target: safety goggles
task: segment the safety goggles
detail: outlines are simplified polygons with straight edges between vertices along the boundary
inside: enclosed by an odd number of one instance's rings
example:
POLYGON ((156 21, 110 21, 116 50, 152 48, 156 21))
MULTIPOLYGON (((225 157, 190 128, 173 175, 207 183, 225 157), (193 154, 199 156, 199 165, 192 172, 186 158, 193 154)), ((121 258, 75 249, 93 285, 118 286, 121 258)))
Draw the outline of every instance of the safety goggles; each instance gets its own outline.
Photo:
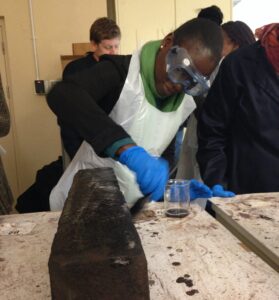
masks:
POLYGON ((196 69, 186 49, 177 46, 173 46, 169 51, 166 57, 166 70, 169 78, 173 83, 182 85, 185 93, 194 96, 198 96, 203 94, 207 92, 209 88, 209 83, 208 78, 200 74, 196 69))

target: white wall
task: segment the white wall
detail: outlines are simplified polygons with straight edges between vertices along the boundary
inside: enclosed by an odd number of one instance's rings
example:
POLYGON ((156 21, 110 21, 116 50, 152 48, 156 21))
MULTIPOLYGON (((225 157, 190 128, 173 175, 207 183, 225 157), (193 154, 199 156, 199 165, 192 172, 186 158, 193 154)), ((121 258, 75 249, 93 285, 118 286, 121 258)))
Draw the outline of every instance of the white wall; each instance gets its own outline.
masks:
POLYGON ((116 6, 116 20, 120 27, 122 32, 121 53, 124 54, 132 53, 136 49, 142 46, 146 42, 151 40, 164 38, 167 34, 175 29, 183 23, 197 16, 197 15, 201 9, 213 5, 218 5, 224 14, 224 22, 231 20, 232 10, 232 4, 231 0, 193 0, 195 1, 186 0, 115 0, 116 6))
POLYGON ((245 22, 254 32, 256 28, 258 28, 262 26, 270 23, 279 22, 279 11, 278 7, 279 1, 277 0, 263 0, 265 1, 257 0, 241 0, 238 4, 234 6, 233 11, 233 21, 239 20, 245 22))

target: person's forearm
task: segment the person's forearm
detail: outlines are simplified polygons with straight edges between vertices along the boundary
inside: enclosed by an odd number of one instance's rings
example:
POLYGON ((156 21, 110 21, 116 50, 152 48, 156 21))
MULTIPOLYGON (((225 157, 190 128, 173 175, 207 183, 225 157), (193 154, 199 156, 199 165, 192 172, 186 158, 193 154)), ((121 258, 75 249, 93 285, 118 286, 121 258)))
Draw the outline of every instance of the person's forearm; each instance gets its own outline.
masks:
POLYGON ((217 76, 206 98, 198 120, 197 133, 198 131, 198 145, 197 160, 199 164, 201 175, 205 183, 211 187, 216 184, 219 184, 225 186, 227 179, 229 159, 228 154, 228 147, 231 147, 231 132, 236 109, 239 99, 239 94, 237 81, 240 76, 235 68, 235 62, 228 56, 222 63, 217 76))
POLYGON ((59 82, 47 96, 47 101, 50 108, 56 115, 60 125, 64 125, 73 129, 85 140, 91 145, 97 154, 103 153, 105 149, 115 142, 115 141, 129 137, 128 133, 119 125, 114 122, 98 105, 87 92, 83 90, 71 83, 59 82))

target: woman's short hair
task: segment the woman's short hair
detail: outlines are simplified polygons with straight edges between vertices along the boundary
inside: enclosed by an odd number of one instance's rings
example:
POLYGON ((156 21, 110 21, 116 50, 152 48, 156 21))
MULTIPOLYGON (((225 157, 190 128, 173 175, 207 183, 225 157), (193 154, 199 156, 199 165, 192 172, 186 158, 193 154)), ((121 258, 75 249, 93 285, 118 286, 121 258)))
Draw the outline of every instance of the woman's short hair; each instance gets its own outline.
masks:
POLYGON ((121 32, 119 27, 114 20, 110 19, 106 17, 102 17, 95 20, 90 29, 90 41, 92 41, 98 44, 103 40, 106 39, 121 38, 121 32))

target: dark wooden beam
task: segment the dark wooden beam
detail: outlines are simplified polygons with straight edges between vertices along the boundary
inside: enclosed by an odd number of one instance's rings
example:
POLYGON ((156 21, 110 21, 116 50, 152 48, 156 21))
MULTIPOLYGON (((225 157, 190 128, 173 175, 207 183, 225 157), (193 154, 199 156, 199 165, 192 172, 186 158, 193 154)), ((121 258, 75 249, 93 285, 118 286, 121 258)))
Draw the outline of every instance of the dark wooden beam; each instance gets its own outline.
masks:
POLYGON ((49 265, 52 299, 89 299, 130 300, 149 299, 149 292, 147 264, 139 236, 132 222, 131 216, 112 169, 108 168, 98 168, 100 169, 82 170, 77 173, 67 199, 58 225, 58 229, 53 242, 49 261, 49 265))

